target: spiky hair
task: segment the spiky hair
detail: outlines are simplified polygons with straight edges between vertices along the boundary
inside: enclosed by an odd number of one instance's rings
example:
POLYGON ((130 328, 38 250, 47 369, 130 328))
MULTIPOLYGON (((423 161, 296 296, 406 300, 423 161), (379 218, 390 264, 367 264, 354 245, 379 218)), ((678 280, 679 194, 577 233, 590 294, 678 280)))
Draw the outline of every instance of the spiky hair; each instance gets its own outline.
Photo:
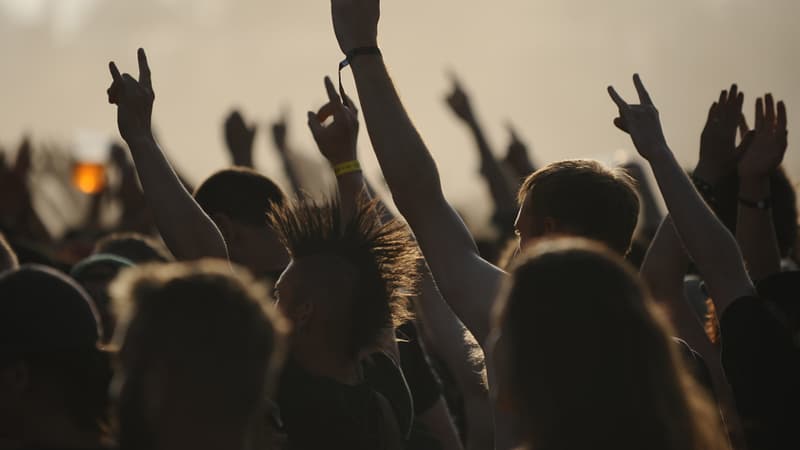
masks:
POLYGON ((287 205, 274 207, 267 220, 278 235, 294 260, 315 256, 326 255, 338 257, 350 263, 357 271, 356 286, 352 303, 350 349, 355 353, 377 345, 382 331, 390 327, 399 326, 410 318, 408 297, 415 295, 419 277, 418 272, 419 252, 405 225, 395 220, 381 223, 381 206, 375 201, 370 201, 362 196, 357 201, 357 205, 351 217, 343 217, 339 202, 332 198, 321 202, 305 197, 287 205))

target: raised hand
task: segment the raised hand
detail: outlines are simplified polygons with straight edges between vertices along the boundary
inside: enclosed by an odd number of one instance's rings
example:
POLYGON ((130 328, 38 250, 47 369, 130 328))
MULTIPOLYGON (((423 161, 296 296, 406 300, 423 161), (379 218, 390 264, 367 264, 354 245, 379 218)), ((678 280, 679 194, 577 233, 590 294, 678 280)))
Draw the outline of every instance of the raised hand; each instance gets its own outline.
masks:
POLYGON ((701 140, 699 160, 694 174, 710 184, 716 183, 719 179, 735 171, 739 155, 736 150, 736 142, 737 129, 743 120, 742 107, 744 96, 738 89, 737 85, 733 84, 729 91, 722 90, 718 101, 713 103, 709 111, 707 122, 701 136, 701 140))
POLYGON ((108 92, 109 103, 118 105, 118 113, 117 118, 119 130, 123 139, 130 143, 134 139, 152 139, 151 121, 153 105, 155 98, 151 80, 151 74, 144 49, 139 48, 138 53, 139 76, 138 81, 127 73, 121 74, 113 61, 108 64, 113 80, 108 92))
POLYGON ((507 149, 507 153, 505 159, 506 164, 513 168, 519 178, 526 177, 534 171, 534 167, 531 161, 527 145, 521 140, 515 128, 510 123, 507 127, 510 135, 510 142, 507 149))
POLYGON ((316 113, 308 112, 308 124, 321 153, 333 166, 355 160, 357 156, 357 140, 359 127, 358 116, 358 111, 351 99, 346 96, 342 99, 337 92, 330 78, 326 76, 325 85, 330 102, 326 104, 316 113), (332 117, 334 121, 325 126, 326 121, 332 117))
POLYGON ((787 118, 785 105, 782 101, 777 103, 777 112, 772 94, 767 94, 764 99, 757 99, 756 106, 755 129, 750 131, 744 142, 749 145, 744 146, 742 155, 738 163, 738 171, 740 178, 747 180, 766 180, 782 163, 788 144, 787 118))
POLYGON ((380 0, 331 0, 331 7, 334 29, 341 51, 346 54, 356 48, 377 46, 377 30, 380 14, 380 0))
POLYGON ((232 158, 233 164, 237 166, 253 167, 253 142, 258 128, 254 125, 248 126, 243 116, 238 110, 234 110, 228 117, 225 122, 225 137, 227 146, 232 158))
POLYGON ((612 86, 608 86, 608 91, 619 110, 619 117, 614 120, 614 124, 621 130, 629 134, 637 150, 644 159, 650 160, 668 150, 660 121, 659 114, 641 80, 638 74, 634 74, 633 81, 640 99, 640 104, 630 105, 620 96, 612 86))
POLYGON ((453 88, 450 94, 447 95, 446 100, 447 103, 456 116, 465 122, 469 123, 473 123, 475 119, 468 95, 466 94, 457 78, 453 75, 452 80, 453 88))

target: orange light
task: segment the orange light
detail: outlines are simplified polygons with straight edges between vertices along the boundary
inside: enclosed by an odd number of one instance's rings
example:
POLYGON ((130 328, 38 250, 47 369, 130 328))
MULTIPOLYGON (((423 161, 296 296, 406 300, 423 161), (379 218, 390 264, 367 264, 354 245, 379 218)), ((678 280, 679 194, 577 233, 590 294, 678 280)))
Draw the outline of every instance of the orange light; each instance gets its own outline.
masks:
POLYGON ((101 193, 105 189, 106 183, 106 178, 105 167, 103 164, 91 163, 76 163, 73 169, 72 180, 75 187, 82 192, 89 195, 101 193))

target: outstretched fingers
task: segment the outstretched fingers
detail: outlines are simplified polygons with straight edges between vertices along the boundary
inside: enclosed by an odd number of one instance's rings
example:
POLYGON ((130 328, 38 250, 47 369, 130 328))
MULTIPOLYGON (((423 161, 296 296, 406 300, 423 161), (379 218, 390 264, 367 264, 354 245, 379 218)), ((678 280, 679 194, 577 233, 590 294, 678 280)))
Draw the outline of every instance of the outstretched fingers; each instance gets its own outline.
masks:
POLYGON ((343 107, 342 100, 333 83, 330 77, 326 76, 324 80, 325 87, 327 92, 330 104, 333 105, 335 110, 339 110, 343 107))
POLYGON ((620 111, 629 106, 626 101, 618 94, 613 86, 608 86, 608 92, 611 98, 620 110, 620 111))
POLYGON ((137 54, 138 58, 139 72, 139 83, 143 85, 146 89, 152 89, 151 73, 147 59, 146 53, 143 48, 139 48, 137 54))
POLYGON ((779 101, 777 105, 777 126, 778 130, 785 131, 787 128, 787 116, 785 104, 783 101, 779 101))
POLYGON ((108 99, 109 103, 114 104, 118 103, 119 95, 119 90, 123 83, 122 75, 120 73, 115 63, 113 61, 109 63, 109 70, 111 74, 112 78, 112 84, 107 90, 108 99))
POLYGON ((633 81, 640 99, 640 103, 643 105, 653 105, 652 99, 649 94, 641 80, 639 74, 634 74, 633 81))
POLYGON ((762 130, 765 124, 764 107, 764 103, 762 98, 758 98, 756 102, 755 125, 756 130, 762 130))

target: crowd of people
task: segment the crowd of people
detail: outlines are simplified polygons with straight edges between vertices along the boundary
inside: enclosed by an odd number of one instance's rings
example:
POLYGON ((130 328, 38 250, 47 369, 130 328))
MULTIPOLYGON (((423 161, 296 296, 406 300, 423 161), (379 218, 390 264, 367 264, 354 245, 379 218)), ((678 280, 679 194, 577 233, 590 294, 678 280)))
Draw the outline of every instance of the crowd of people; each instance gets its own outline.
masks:
POLYGON ((756 99, 753 129, 748 124, 745 97, 736 84, 723 91, 709 109, 696 167, 687 173, 673 156, 654 101, 638 74, 632 80, 639 101, 629 102, 612 86, 607 90, 619 116, 612 123, 629 137, 644 163, 611 168, 593 160, 563 160, 536 167, 513 128, 506 157, 497 159, 464 88, 456 81, 445 103, 474 136, 483 178, 491 195, 493 235, 477 238, 444 196, 436 164, 396 90, 377 42, 381 0, 330 0, 335 39, 355 79, 359 105, 326 76, 327 103, 308 115, 308 127, 337 184, 326 196, 308 196, 288 144, 286 123, 276 123, 271 130, 290 188, 287 192, 253 168, 253 144, 258 128, 234 111, 223 127, 232 163, 193 188, 175 170, 153 133, 154 82, 144 49, 139 49, 137 77, 110 63, 109 103, 115 105, 122 144, 113 144, 108 165, 118 171, 118 182, 91 193, 88 219, 62 236, 51 236, 31 198, 30 173, 36 146, 26 140, 13 163, 0 162, 0 449, 309 449, 574 450, 579 449, 756 450, 800 448, 800 284, 796 194, 781 165, 788 146, 786 105, 767 94, 756 99), (360 127, 364 126, 399 214, 386 207, 361 170, 357 148, 360 127), (104 225, 98 219, 109 198, 121 205, 116 224, 104 225), (660 215, 659 193, 669 213, 660 215), (658 186, 648 183, 648 165, 658 186))

